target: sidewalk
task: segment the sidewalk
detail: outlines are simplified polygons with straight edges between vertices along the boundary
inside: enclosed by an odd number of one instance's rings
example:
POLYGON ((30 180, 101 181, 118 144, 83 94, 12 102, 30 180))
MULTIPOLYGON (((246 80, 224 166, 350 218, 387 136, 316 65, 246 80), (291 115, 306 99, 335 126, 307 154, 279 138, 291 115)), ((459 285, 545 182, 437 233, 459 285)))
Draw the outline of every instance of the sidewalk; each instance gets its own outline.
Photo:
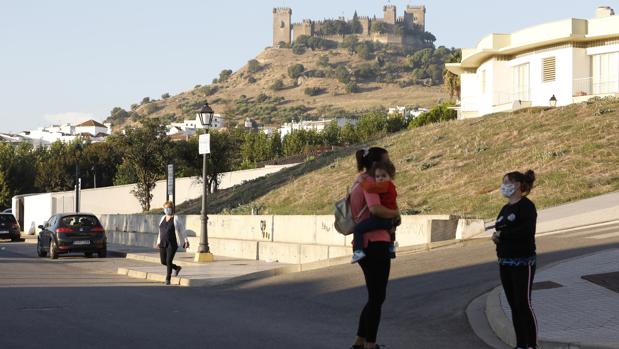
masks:
MULTIPOLYGON (((539 341, 543 348, 619 348, 619 249, 611 249, 590 255, 569 260, 544 269, 536 275, 532 299, 533 306, 539 326, 539 341)), ((505 342, 511 345, 516 345, 509 306, 501 287, 497 288, 487 295, 486 312, 489 323, 497 335, 505 342)))

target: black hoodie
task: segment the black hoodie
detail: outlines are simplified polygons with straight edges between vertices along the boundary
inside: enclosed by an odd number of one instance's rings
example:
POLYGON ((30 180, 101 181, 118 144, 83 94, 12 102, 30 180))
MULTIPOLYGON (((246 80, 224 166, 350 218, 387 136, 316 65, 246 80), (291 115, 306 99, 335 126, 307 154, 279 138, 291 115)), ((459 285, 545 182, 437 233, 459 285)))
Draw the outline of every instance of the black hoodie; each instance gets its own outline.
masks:
POLYGON ((525 196, 521 200, 514 204, 506 204, 501 210, 497 218, 496 225, 496 230, 500 231, 499 242, 496 247, 498 258, 524 258, 534 256, 536 251, 535 238, 537 214, 536 208, 534 203, 525 196))

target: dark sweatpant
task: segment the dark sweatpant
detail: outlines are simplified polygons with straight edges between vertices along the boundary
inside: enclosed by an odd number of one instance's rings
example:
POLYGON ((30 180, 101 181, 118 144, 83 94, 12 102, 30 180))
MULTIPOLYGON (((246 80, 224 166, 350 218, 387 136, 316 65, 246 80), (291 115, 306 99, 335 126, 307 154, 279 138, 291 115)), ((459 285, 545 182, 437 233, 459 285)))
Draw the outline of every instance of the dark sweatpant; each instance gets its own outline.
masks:
POLYGON ((535 266, 508 266, 500 265, 500 274, 501 280, 507 299, 512 311, 512 319, 516 335, 517 343, 517 347, 530 348, 537 348, 537 322, 531 304, 531 292, 535 271, 535 266))
POLYGON ((370 242, 368 246, 364 251, 367 256, 358 262, 364 273, 368 295, 368 301, 363 309, 360 317, 357 335, 369 342, 376 342, 377 334, 381 316, 382 305, 386 297, 386 290, 389 277, 391 260, 389 251, 390 243, 386 242, 370 242))
POLYGON ((175 270, 179 267, 173 263, 173 259, 178 248, 179 247, 169 243, 166 247, 160 247, 160 254, 161 264, 167 266, 166 276, 166 280, 171 280, 171 274, 173 269, 175 270))
MULTIPOLYGON (((387 219, 379 218, 374 216, 370 216, 370 217, 356 224, 353 231, 354 238, 353 241, 353 251, 361 250, 363 245, 363 235, 367 232, 378 230, 391 230, 394 225, 393 219, 387 219)), ((393 233, 391 240, 395 242, 395 233, 393 233)))

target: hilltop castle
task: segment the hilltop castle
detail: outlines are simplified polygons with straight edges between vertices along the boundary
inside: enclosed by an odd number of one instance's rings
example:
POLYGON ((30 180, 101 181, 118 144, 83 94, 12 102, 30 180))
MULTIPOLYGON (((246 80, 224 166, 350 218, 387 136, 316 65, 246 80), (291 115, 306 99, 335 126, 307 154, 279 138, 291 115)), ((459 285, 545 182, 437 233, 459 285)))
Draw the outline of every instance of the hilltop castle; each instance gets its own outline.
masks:
POLYGON ((273 8, 273 47, 277 47, 281 44, 291 45, 300 35, 315 36, 335 41, 341 42, 346 35, 355 35, 361 40, 374 41, 401 46, 413 45, 419 39, 414 37, 416 33, 425 32, 425 22, 426 6, 407 6, 402 17, 397 17, 396 5, 386 5, 383 9, 384 17, 380 18, 363 16, 355 17, 351 20, 347 20, 341 17, 336 20, 328 20, 317 21, 306 19, 299 23, 292 23, 292 10, 288 8, 273 8), (342 27, 342 23, 346 23, 348 28, 355 30, 346 32, 342 27))

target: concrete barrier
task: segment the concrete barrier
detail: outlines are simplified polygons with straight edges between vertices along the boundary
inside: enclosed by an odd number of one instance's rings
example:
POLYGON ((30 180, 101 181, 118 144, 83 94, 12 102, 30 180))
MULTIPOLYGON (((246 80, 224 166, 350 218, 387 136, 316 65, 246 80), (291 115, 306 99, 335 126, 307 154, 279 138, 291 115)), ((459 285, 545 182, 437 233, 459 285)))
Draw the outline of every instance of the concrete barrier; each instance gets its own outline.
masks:
MULTIPOLYGON (((278 261, 283 263, 302 264, 347 256, 351 254, 352 235, 343 236, 335 231, 332 215, 312 216, 248 216, 210 215, 208 224, 210 249, 216 254, 229 257, 270 261, 278 261)), ((402 216, 402 224, 397 231, 397 241, 401 247, 427 245, 438 242, 467 238, 482 233, 484 225, 482 220, 460 220, 456 217, 447 215, 434 215, 432 216, 402 216)), ((116 215, 103 215, 99 218, 106 229, 109 243, 148 247, 153 247, 156 241, 158 225, 161 216, 153 215, 116 215)), ((189 252, 195 252, 199 244, 201 221, 198 215, 178 216, 186 227, 190 243, 189 252)))

